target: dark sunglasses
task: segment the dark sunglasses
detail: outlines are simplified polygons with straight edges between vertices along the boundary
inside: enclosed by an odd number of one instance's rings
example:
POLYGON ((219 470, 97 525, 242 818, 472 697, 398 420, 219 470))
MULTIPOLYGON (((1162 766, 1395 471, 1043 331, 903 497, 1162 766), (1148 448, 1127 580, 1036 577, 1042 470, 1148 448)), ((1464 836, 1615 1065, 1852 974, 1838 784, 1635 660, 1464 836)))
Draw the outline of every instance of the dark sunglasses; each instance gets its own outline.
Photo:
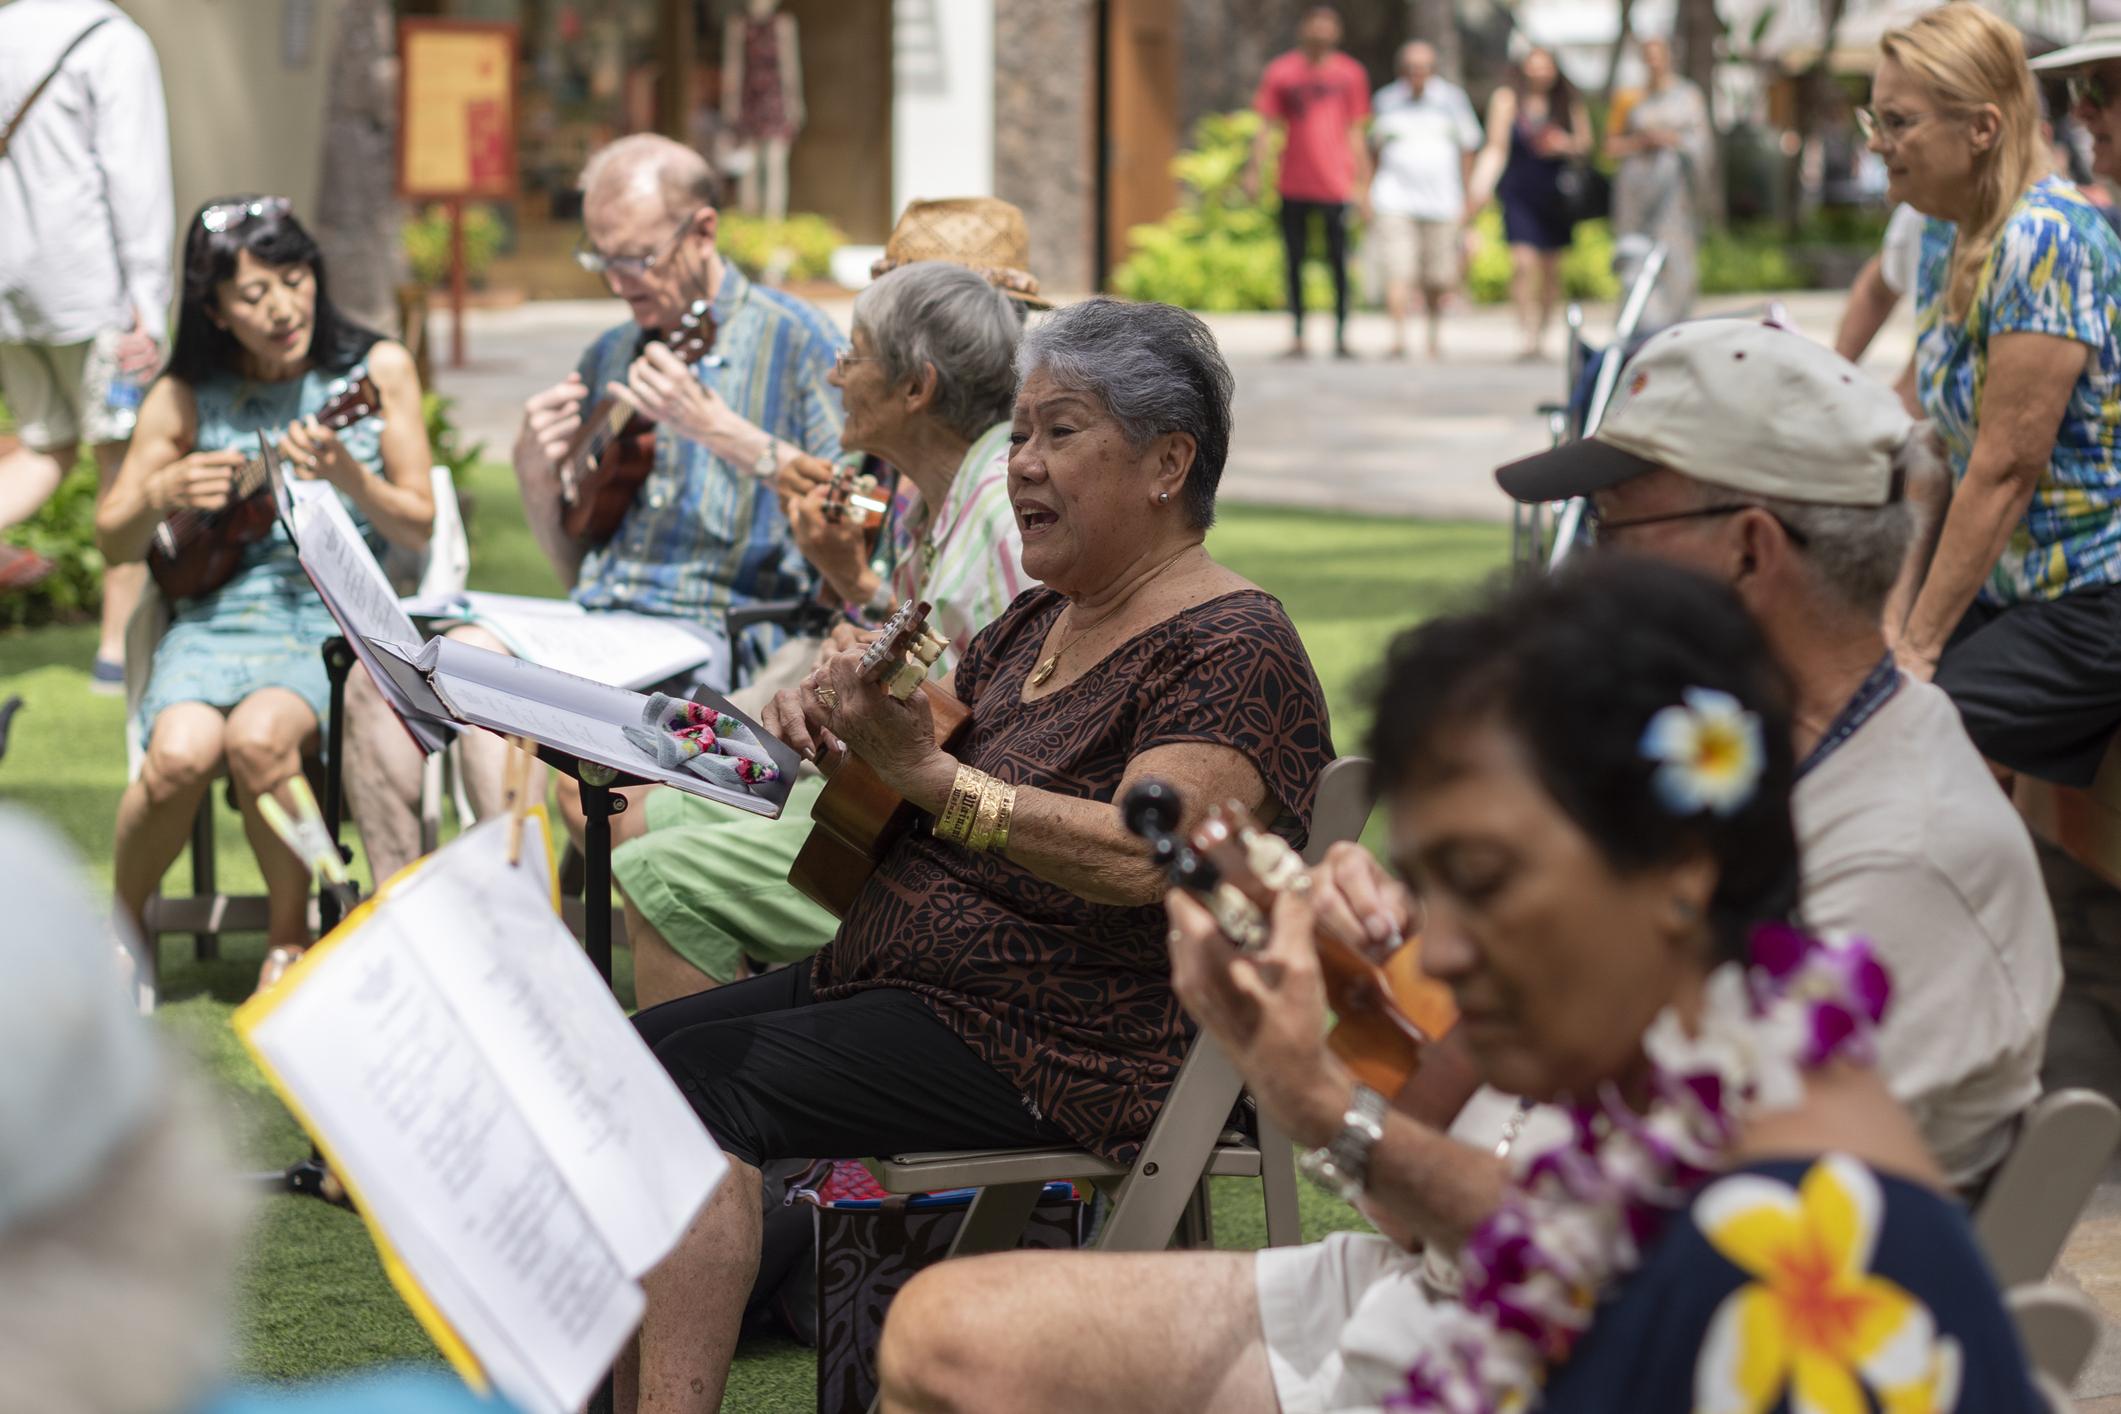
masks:
POLYGON ((285 216, 291 209, 291 202, 287 198, 276 196, 264 196, 245 202, 216 203, 203 208, 199 216, 200 225, 213 234, 223 234, 254 219, 285 216))
MULTIPOLYGON (((1594 507, 1586 507, 1585 522, 1594 541, 1603 541, 1616 532, 1656 524, 1724 516, 1748 510, 1767 510, 1755 503, 1731 503, 1690 510, 1618 520, 1607 520, 1600 516, 1594 507)), ((1808 547, 1808 537, 1771 511, 1767 511, 1793 544, 1801 549, 1808 547)))

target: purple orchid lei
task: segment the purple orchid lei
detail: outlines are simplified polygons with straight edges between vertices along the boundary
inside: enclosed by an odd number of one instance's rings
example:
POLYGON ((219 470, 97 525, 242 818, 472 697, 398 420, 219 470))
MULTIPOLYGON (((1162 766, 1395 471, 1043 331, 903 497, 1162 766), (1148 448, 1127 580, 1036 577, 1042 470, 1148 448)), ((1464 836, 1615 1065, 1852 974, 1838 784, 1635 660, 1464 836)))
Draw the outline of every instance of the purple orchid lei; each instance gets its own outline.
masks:
POLYGON ((1869 1065, 1875 1058, 1874 1031, 1889 1001, 1889 976, 1864 939, 1815 939, 1786 924, 1764 924, 1750 935, 1749 965, 1725 964, 1707 979, 1699 1021, 1691 1033, 1668 1007, 1643 1036, 1650 1069, 1647 1107, 1637 1112, 1606 1085, 1595 1098, 1567 1103, 1568 1133, 1549 1148, 1519 1151, 1510 1186, 1497 1210, 1469 1237, 1460 1256, 1461 1297, 1422 1311, 1426 1348, 1385 1408, 1451 1414, 1522 1414, 1539 1406, 1547 1369, 1565 1363, 1592 1321, 1601 1294, 1638 1267, 1644 1251, 1699 1186, 1721 1169, 1721 1157, 1749 1115, 1794 1106, 1802 1099, 1804 1072, 1838 1062, 1869 1065))

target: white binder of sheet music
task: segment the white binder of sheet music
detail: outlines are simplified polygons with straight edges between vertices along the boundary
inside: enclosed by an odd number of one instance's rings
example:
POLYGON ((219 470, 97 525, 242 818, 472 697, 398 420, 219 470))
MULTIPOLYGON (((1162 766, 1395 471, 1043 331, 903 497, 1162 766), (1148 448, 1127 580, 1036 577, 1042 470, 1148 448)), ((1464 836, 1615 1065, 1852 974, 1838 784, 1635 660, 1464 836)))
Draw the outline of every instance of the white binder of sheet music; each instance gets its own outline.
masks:
POLYGON ((670 1251, 726 1172, 726 1162, 555 914, 544 830, 525 829, 521 865, 506 862, 506 819, 481 824, 399 879, 283 985, 289 990, 247 1031, 253 1048, 275 1074, 422 1289, 503 1394, 530 1413, 579 1409, 637 1324, 645 1304, 636 1278, 670 1251))
POLYGON ((680 619, 622 611, 587 611, 568 599, 547 599, 467 590, 447 597, 403 600, 404 611, 427 618, 460 618, 491 630, 516 657, 562 672, 633 690, 650 687, 697 668, 717 689, 729 681, 729 646, 718 632, 680 619))
POLYGON ((313 481, 286 481, 284 506, 301 563, 355 653, 416 742, 428 753, 439 749, 449 740, 446 728, 422 719, 375 664, 370 639, 400 644, 415 652, 423 637, 400 606, 386 576, 329 483, 313 481))

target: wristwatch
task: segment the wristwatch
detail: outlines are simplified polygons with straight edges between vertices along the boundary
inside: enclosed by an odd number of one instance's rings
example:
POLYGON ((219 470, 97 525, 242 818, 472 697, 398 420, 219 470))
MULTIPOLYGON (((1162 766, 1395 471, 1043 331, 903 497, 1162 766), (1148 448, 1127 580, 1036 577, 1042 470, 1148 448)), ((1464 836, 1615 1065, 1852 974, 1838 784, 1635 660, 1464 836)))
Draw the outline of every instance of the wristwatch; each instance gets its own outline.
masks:
POLYGON ((777 440, 769 436, 766 447, 755 460, 752 466, 753 474, 761 480, 769 480, 777 475, 780 464, 778 453, 779 444, 777 440))
POLYGON ((1307 1151, 1299 1159, 1299 1168, 1313 1182, 1347 1202, 1354 1203, 1365 1191, 1372 1151, 1383 1136, 1387 1102, 1381 1094, 1357 1082, 1339 1132, 1326 1146, 1307 1151))

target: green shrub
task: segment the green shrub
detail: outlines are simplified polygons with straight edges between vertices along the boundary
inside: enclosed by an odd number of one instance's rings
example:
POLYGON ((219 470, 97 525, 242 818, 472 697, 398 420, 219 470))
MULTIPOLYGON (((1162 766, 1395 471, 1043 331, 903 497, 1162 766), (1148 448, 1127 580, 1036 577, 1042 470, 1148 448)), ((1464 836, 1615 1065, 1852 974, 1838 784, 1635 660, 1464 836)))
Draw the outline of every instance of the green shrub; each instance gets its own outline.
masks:
POLYGON ((1717 295, 1798 290, 1810 286, 1808 268, 1778 234, 1766 229, 1750 229, 1740 232, 1710 232, 1700 246, 1701 292, 1706 295, 1717 295))
POLYGON ((479 461, 485 452, 486 444, 483 440, 466 447, 453 415, 455 400, 429 389, 423 393, 423 415, 433 464, 448 467, 453 481, 461 482, 467 468, 479 461))
MULTIPOLYGON (((448 206, 439 203, 427 206, 419 217, 404 224, 401 238, 414 279, 425 285, 438 286, 448 281, 450 269, 451 225, 448 206)), ((485 204, 467 204, 464 213, 464 259, 467 278, 482 278, 500 251, 506 231, 499 217, 485 204)))
MULTIPOLYGON (((28 590, 0 596, 0 628, 85 618, 99 611, 104 561, 93 540, 98 480, 93 456, 84 449, 74 469, 65 477, 53 497, 30 520, 8 529, 3 536, 8 543, 24 547, 51 559, 57 568, 50 576, 28 590)), ((4 409, 0 409, 0 422, 6 422, 4 409)))
POLYGON ((829 278, 832 257, 848 238, 824 216, 800 212, 778 222, 725 210, 719 216, 716 243, 718 250, 753 279, 776 274, 780 280, 819 280, 829 278))
MULTIPOLYGON (((1129 233, 1130 255, 1110 275, 1111 290, 1128 299, 1161 301, 1203 311, 1277 310, 1286 306, 1286 292, 1278 213, 1269 206, 1278 164, 1271 153, 1261 180, 1262 199, 1252 200, 1243 190, 1241 179, 1261 118, 1254 112, 1205 115, 1194 127, 1194 146, 1175 159, 1172 167, 1184 191, 1179 209, 1160 222, 1134 227, 1129 233)), ((1305 271, 1306 303, 1314 308, 1331 305, 1331 273, 1315 259, 1305 271)))

